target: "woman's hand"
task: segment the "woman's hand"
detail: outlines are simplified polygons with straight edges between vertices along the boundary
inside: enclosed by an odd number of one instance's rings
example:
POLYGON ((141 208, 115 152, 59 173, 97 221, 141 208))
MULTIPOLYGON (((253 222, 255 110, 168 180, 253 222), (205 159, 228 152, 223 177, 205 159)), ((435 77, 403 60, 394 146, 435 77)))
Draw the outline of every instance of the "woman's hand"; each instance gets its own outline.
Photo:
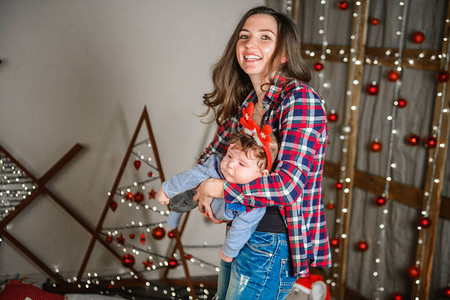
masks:
POLYGON ((193 199, 198 203, 198 209, 202 214, 207 214, 212 221, 216 223, 221 223, 220 220, 216 220, 211 209, 211 204, 214 198, 224 198, 224 180, 220 179, 209 178, 205 180, 198 186, 196 190, 196 194, 193 199))

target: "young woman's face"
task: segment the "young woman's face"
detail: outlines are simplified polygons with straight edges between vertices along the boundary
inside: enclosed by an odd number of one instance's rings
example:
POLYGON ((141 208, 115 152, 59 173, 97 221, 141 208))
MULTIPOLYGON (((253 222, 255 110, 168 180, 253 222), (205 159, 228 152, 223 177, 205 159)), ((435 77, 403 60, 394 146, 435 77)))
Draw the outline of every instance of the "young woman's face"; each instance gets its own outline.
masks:
POLYGON ((242 184, 248 183, 262 176, 264 173, 258 165, 258 159, 252 155, 252 153, 247 154, 241 149, 237 147, 232 143, 229 147, 225 156, 222 160, 220 166, 222 173, 227 181, 231 183, 242 184))
POLYGON ((255 14, 248 18, 239 34, 238 41, 236 45, 236 54, 240 67, 249 75, 252 80, 257 80, 262 81, 267 77, 268 69, 270 62, 275 50, 278 31, 277 23, 274 17, 264 14, 255 14))

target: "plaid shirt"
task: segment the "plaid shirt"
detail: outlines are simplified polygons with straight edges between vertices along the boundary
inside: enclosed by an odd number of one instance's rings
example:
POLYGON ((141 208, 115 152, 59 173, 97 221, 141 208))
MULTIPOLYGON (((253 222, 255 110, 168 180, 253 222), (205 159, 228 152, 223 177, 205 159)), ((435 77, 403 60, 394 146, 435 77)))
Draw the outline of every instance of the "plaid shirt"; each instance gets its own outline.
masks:
MULTIPOLYGON (((305 84, 295 80, 288 82, 281 74, 275 78, 275 84, 271 86, 263 101, 264 114, 260 125, 267 124, 272 126, 273 132, 280 142, 280 147, 275 164, 275 170, 270 174, 257 179, 247 184, 242 185, 225 182, 225 200, 230 203, 238 201, 249 207, 261 207, 269 205, 279 205, 281 213, 287 225, 295 274, 305 276, 309 275, 308 260, 312 260, 311 265, 315 267, 331 267, 331 257, 326 226, 324 208, 322 198, 322 174, 328 130, 325 111, 319 96, 312 88, 305 84)), ((220 127, 214 140, 202 155, 200 162, 215 153, 225 153, 232 133, 243 130, 237 115, 229 119, 220 127)), ((252 90, 240 108, 247 106, 250 101, 257 102, 256 94, 252 90)))

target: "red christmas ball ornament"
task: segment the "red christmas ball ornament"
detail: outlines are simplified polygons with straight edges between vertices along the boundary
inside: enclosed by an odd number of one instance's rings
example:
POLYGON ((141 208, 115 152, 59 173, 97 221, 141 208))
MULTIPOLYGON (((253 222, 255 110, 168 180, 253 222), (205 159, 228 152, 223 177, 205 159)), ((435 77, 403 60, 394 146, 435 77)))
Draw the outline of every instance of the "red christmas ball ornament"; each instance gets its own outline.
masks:
POLYGON ((436 73, 438 74, 436 75, 438 82, 444 83, 442 82, 447 82, 449 78, 449 72, 445 71, 446 70, 442 70, 436 73))
POLYGON ((153 174, 152 172, 148 172, 147 176, 148 174, 148 178, 149 176, 150 178, 154 175, 153 174))
POLYGON ((177 259, 176 259, 172 257, 173 258, 169 258, 167 262, 168 264, 168 268, 173 269, 177 267, 178 266, 178 262, 177 259))
POLYGON ((328 210, 332 210, 336 207, 335 206, 334 202, 330 202, 328 203, 327 203, 326 207, 328 210))
POLYGON ((400 98, 398 99, 393 103, 398 107, 401 108, 404 108, 407 104, 407 103, 406 99, 402 98, 400 98))
POLYGON ((134 239, 135 238, 135 234, 134 233, 130 233, 129 235, 130 239, 134 239))
POLYGON ((113 241, 113 237, 110 235, 109 235, 106 237, 106 241, 109 243, 111 243, 113 241))
POLYGON ((373 152, 380 152, 382 150, 382 146, 381 142, 376 139, 370 143, 370 150, 373 152))
POLYGON ((371 18, 370 20, 370 24, 374 26, 377 26, 379 23, 379 19, 377 18, 371 18))
POLYGON ((343 11, 347 10, 349 8, 349 4, 348 1, 339 1, 338 4, 338 8, 343 11))
POLYGON ((144 195, 140 192, 136 192, 138 193, 134 194, 134 201, 138 203, 141 203, 144 199, 144 195))
POLYGON ((124 254, 121 258, 121 262, 124 267, 132 267, 134 264, 135 263, 135 259, 133 255, 129 254, 124 254))
POLYGON ((331 122, 336 122, 338 118, 338 116, 335 110, 333 108, 333 111, 332 109, 328 115, 328 121, 331 122))
POLYGON ((335 188, 338 190, 341 190, 343 187, 343 183, 342 182, 338 182, 335 184, 335 188))
POLYGON ((145 245, 146 238, 144 233, 141 233, 140 238, 140 243, 143 245, 145 245))
POLYGON ((387 75, 387 79, 392 82, 396 82, 400 77, 400 73, 396 70, 392 70, 390 71, 389 71, 387 75))
POLYGON ((442 296, 448 299, 450 299, 450 286, 447 286, 443 288, 442 292, 442 296))
POLYGON ((379 90, 379 88, 377 84, 375 83, 377 82, 373 82, 369 84, 368 83, 366 90, 369 95, 373 96, 378 94, 379 90))
POLYGON ((419 31, 415 32, 414 32, 411 37, 412 42, 417 43, 415 44, 420 44, 424 42, 425 38, 425 34, 423 32, 419 31))
POLYGON ((434 137, 428 137, 424 140, 424 144, 426 148, 436 148, 437 144, 437 139, 434 137))
POLYGON ((414 134, 409 134, 411 135, 408 135, 406 139, 406 143, 409 145, 414 146, 418 145, 420 142, 420 137, 414 134))
POLYGON ((392 300, 402 300, 404 299, 402 294, 400 293, 395 293, 393 294, 392 295, 392 300))
POLYGON ((421 217, 420 217, 418 221, 418 225, 423 228, 427 228, 431 226, 431 220, 427 217, 423 216, 421 217))
POLYGON ((176 231, 172 230, 168 233, 168 237, 171 239, 173 239, 177 236, 175 236, 175 232, 176 231))
POLYGON ((135 160, 134 162, 134 166, 136 169, 137 171, 139 169, 141 165, 141 161, 139 160, 135 160))
POLYGON ((152 230, 152 237, 157 240, 160 240, 164 238, 165 234, 165 229, 162 227, 157 227, 152 230))
POLYGON ((313 66, 314 70, 318 71, 318 72, 322 70, 323 68, 324 67, 322 62, 319 61, 315 63, 314 64, 313 66))
POLYGON ((186 259, 191 260, 192 259, 192 255, 190 254, 186 254, 185 257, 186 259))
POLYGON ((337 248, 339 245, 339 239, 337 238, 332 238, 331 237, 330 242, 331 247, 337 248))
POLYGON ((380 207, 383 207, 387 202, 386 198, 384 196, 378 195, 375 199, 375 204, 380 207))
POLYGON ((420 275, 420 268, 417 266, 410 266, 407 271, 408 276, 411 278, 415 279, 419 277, 420 275))
POLYGON ((360 241, 356 244, 356 248, 360 251, 363 252, 367 251, 369 246, 367 242, 363 240, 361 241, 360 241))

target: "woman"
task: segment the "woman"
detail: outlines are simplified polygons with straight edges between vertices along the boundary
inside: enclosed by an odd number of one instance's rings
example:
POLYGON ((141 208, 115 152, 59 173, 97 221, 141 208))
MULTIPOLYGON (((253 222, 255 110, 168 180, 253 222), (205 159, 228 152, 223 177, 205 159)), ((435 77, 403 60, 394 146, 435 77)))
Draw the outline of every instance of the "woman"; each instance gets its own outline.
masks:
POLYGON ((300 39, 296 25, 286 16, 266 7, 257 7, 247 12, 240 21, 229 41, 222 57, 213 69, 213 92, 204 95, 204 103, 214 114, 215 120, 220 126, 216 137, 199 159, 201 163, 212 154, 224 154, 231 134, 242 129, 239 123, 241 109, 253 101, 255 107, 253 119, 262 126, 269 123, 281 145, 271 173, 246 184, 234 184, 218 179, 207 179, 199 185, 195 199, 199 201, 199 210, 206 213, 213 219, 210 204, 213 198, 225 198, 228 203, 240 202, 249 208, 268 206, 266 213, 248 242, 230 265, 222 261, 218 287, 218 299, 284 299, 298 276, 309 275, 308 264, 317 267, 327 267, 331 265, 331 256, 329 248, 321 191, 321 183, 326 141, 328 132, 325 112, 319 96, 306 84, 310 79, 310 74, 301 60, 300 39))

